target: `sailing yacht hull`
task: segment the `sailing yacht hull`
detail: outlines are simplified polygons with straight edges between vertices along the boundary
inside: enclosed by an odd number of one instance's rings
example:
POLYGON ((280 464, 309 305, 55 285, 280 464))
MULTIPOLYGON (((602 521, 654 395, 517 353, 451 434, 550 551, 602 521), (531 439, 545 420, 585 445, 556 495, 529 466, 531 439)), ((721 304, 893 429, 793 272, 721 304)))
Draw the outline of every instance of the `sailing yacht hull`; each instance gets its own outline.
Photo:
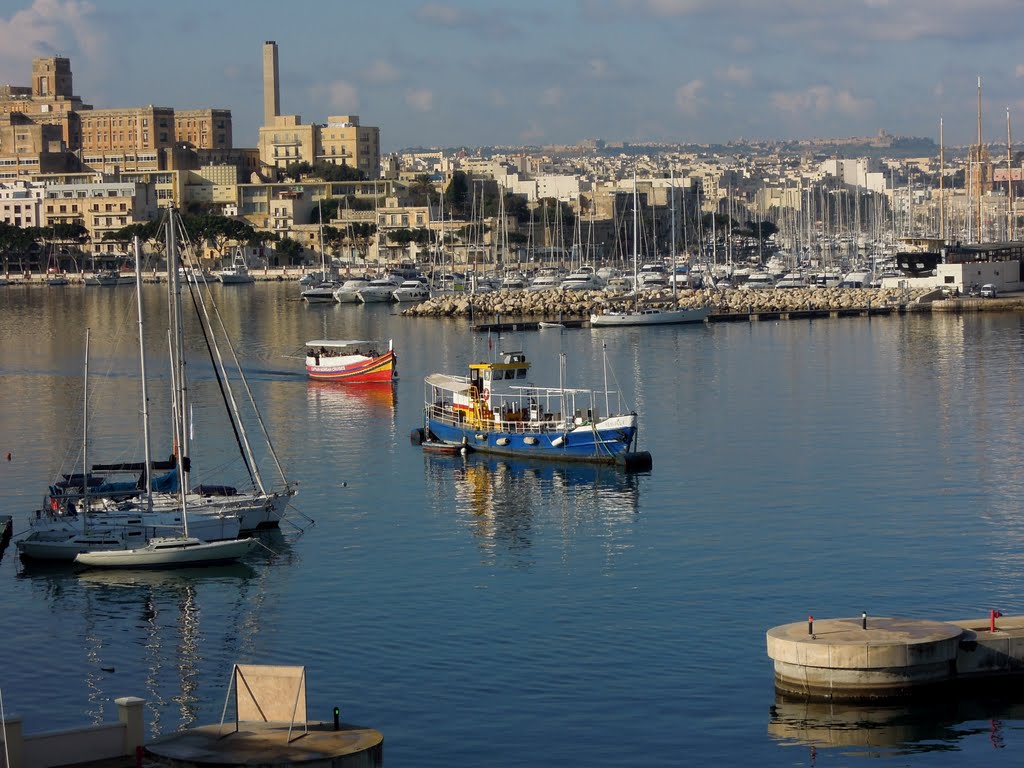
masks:
POLYGON ((248 554, 257 543, 252 539, 241 539, 219 542, 206 542, 193 538, 153 539, 143 547, 133 549, 88 551, 78 554, 74 560, 76 565, 87 567, 110 568, 159 568, 203 566, 236 561, 248 554))
POLYGON ((676 310, 661 310, 655 309, 620 312, 608 312, 591 315, 590 320, 591 327, 616 327, 698 323, 705 322, 711 310, 710 306, 690 309, 676 310))

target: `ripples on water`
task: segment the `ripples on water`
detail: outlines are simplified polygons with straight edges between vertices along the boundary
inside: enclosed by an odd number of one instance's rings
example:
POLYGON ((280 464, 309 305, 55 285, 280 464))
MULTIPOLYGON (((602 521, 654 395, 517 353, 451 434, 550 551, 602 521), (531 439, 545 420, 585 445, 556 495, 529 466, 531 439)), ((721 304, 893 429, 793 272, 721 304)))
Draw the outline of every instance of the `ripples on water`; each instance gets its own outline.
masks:
MULTIPOLYGON (((29 732, 115 717, 114 696, 139 695, 147 700, 150 734, 219 720, 232 662, 306 664, 310 717, 328 719, 335 704, 348 720, 382 729, 390 765, 519 765, 848 764, 866 759, 901 765, 965 765, 1020 754, 1021 703, 987 699, 867 709, 789 702, 775 696, 763 632, 772 625, 818 616, 889 615, 957 619, 1016 612, 1022 566, 1021 477, 1022 321, 1018 315, 938 316, 484 336, 460 322, 395 317, 387 307, 303 306, 293 285, 214 288, 289 477, 301 483, 296 505, 317 523, 302 534, 286 524, 246 566, 180 574, 85 574, 22 568, 9 548, 0 561, 0 629, 8 659, 2 683, 5 705, 23 715, 29 732), (606 354, 613 388, 641 413, 641 442, 654 456, 653 472, 630 476, 607 468, 426 455, 409 445, 408 432, 421 423, 422 377, 432 371, 458 372, 489 349, 525 349, 539 384, 558 383, 558 353, 566 353, 569 386, 602 380, 606 354), (396 340, 401 378, 396 387, 331 387, 307 382, 294 355, 307 339, 325 336, 396 340)), ((23 521, 59 470, 80 464, 82 327, 92 327, 95 380, 90 452, 105 459, 141 456, 131 289, 0 289, 0 295, 0 365, 6 392, 0 417, 2 510, 23 521)), ((220 478, 239 474, 207 361, 192 363, 197 429, 196 464, 220 478)), ((161 414, 169 397, 160 287, 145 287, 153 412, 161 414)), ((155 443, 166 449, 166 428, 158 416, 155 443)))

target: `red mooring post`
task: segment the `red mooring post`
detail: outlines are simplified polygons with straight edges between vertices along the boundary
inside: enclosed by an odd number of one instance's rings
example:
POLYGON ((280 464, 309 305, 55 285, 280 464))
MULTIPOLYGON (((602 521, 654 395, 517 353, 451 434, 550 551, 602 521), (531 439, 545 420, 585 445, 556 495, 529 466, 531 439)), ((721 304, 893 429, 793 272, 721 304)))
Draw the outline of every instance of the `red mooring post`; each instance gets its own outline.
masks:
POLYGON ((808 615, 808 635, 813 635, 813 615, 808 615))
POLYGON ((994 609, 990 610, 990 632, 994 633, 996 630, 995 619, 1002 617, 1002 613, 994 609))

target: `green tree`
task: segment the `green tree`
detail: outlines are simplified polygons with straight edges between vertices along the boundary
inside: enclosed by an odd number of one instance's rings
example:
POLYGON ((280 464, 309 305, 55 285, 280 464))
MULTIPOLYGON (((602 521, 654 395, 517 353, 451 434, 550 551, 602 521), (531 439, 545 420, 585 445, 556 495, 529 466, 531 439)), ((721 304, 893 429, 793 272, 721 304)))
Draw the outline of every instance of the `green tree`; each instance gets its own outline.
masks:
POLYGON ((428 174, 421 174, 416 177, 408 190, 409 196, 413 205, 428 205, 430 200, 438 198, 438 192, 428 174))
POLYGON ((449 184, 445 192, 445 199, 446 209, 455 215, 466 216, 469 212, 467 207, 469 200, 469 181, 467 175, 462 171, 455 171, 449 184))
POLYGON ((297 241, 287 237, 282 237, 275 247, 275 252, 278 258, 289 266, 294 266, 300 264, 305 250, 301 244, 297 241))

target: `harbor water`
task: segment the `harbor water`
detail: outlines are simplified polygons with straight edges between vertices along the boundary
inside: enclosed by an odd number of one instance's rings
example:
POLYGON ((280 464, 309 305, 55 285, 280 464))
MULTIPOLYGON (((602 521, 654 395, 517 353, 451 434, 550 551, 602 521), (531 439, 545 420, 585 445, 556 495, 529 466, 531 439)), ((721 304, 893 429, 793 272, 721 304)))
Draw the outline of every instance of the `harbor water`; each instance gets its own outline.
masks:
MULTIPOLYGON (((220 720, 234 662, 305 665, 309 717, 328 721, 337 705, 343 720, 380 729, 388 766, 871 765, 947 766, 1019 763, 1024 755, 1024 693, 863 708, 789 701, 775 695, 765 629, 808 617, 899 616, 942 620, 1023 613, 1024 316, 1018 314, 932 315, 645 328, 548 330, 487 337, 462 320, 406 318, 387 305, 303 305, 293 283, 212 287, 281 462, 299 488, 289 520, 243 565, 184 572, 116 573, 25 567, 11 544, 0 558, 0 627, 5 662, 0 684, 6 711, 22 715, 26 734, 113 719, 119 695, 145 698, 149 736, 220 720), (409 432, 422 424, 423 376, 433 372, 456 373, 500 350, 524 350, 538 385, 556 386, 564 353, 567 386, 609 385, 640 413, 640 447, 654 456, 650 473, 625 474, 616 468, 428 455, 409 443, 409 432), (394 340, 400 379, 394 387, 312 384, 296 356, 307 339, 394 340)), ((83 330, 91 328, 89 454, 99 462, 142 458, 135 314, 132 288, 0 288, 0 514, 13 514, 17 535, 61 472, 81 471, 83 330)), ((195 423, 193 465, 213 478, 238 480, 242 472, 197 325, 187 327, 195 423)), ((167 456, 167 349, 163 286, 143 286, 155 456, 167 456)))

